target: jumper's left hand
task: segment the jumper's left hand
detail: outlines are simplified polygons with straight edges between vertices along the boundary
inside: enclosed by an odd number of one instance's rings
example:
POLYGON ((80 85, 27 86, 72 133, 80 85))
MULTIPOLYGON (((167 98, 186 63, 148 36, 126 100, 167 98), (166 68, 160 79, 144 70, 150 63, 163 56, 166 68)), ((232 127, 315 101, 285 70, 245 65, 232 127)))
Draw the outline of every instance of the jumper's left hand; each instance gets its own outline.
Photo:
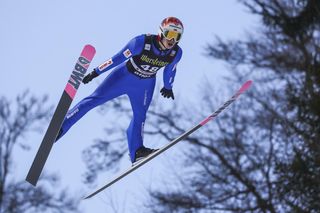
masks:
POLYGON ((174 101, 174 95, 172 89, 166 89, 164 86, 160 91, 161 95, 166 98, 172 98, 174 101))

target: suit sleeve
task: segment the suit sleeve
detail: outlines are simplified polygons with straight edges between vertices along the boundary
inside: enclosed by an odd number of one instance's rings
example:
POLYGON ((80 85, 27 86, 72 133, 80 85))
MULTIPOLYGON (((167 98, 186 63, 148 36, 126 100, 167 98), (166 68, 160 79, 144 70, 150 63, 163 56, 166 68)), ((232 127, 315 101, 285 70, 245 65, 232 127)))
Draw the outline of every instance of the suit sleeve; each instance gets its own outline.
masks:
POLYGON ((176 56, 174 60, 164 68, 163 77, 164 87, 167 89, 172 89, 174 80, 175 78, 176 73, 177 65, 180 60, 182 56, 182 50, 183 49, 179 48, 176 56))
POLYGON ((116 54, 111 58, 108 59, 103 63, 94 69, 96 72, 96 73, 100 75, 100 74, 105 72, 113 68, 122 63, 128 59, 135 55, 138 55, 142 50, 145 37, 142 35, 140 35, 130 40, 126 46, 124 47, 116 54))

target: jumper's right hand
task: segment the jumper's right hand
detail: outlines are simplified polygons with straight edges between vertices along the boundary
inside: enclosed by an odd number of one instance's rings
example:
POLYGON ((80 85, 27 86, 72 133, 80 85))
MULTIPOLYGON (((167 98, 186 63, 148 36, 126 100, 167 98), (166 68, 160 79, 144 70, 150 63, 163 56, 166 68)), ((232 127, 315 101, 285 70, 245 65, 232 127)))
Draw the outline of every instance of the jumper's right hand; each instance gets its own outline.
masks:
POLYGON ((97 72, 94 70, 92 72, 87 75, 83 78, 82 82, 85 84, 89 83, 91 80, 98 76, 97 72))

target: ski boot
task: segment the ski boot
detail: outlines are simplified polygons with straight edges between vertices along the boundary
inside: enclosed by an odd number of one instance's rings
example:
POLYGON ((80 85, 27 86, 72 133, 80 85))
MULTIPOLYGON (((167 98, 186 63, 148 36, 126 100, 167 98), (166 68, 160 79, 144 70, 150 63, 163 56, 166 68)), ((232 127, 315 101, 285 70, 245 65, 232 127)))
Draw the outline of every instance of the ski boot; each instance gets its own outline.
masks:
POLYGON ((137 163, 145 158, 151 154, 157 151, 158 150, 160 149, 153 149, 147 148, 143 146, 141 147, 136 151, 135 155, 135 159, 133 163, 132 162, 132 166, 136 165, 137 163))

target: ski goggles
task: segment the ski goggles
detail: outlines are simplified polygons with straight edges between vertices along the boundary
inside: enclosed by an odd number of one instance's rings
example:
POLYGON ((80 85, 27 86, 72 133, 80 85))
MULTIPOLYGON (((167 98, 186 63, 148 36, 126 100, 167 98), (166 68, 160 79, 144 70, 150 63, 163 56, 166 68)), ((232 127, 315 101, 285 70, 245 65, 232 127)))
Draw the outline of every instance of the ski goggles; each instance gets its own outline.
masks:
POLYGON ((172 39, 176 42, 178 42, 181 38, 181 33, 180 33, 176 31, 169 30, 165 30, 163 33, 164 37, 168 40, 172 40, 172 39))

